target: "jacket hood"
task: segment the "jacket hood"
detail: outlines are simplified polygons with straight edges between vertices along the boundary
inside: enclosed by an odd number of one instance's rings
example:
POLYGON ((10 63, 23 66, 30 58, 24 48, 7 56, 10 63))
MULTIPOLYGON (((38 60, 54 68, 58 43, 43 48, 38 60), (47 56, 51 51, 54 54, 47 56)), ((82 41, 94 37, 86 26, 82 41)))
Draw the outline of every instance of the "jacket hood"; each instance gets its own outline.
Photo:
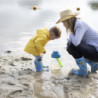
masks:
POLYGON ((49 39, 49 32, 48 28, 42 28, 44 29, 40 28, 39 28, 36 33, 36 34, 43 35, 45 34, 49 39))

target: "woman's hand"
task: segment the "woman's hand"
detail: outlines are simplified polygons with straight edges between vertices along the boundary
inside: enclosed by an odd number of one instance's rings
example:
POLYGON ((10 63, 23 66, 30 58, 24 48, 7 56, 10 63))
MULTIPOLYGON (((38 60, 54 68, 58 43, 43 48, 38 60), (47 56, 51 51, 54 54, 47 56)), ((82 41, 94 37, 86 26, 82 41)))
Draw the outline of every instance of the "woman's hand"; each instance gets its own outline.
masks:
POLYGON ((66 52, 68 49, 68 47, 66 47, 66 52))
POLYGON ((68 47, 65 47, 66 51, 68 50, 68 47))

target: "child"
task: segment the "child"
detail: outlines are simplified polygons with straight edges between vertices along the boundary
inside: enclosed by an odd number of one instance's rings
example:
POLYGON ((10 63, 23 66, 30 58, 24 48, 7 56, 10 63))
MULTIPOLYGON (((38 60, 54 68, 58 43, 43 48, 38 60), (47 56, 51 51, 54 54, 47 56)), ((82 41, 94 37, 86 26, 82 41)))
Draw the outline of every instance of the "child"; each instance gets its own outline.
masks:
MULTIPOLYGON (((42 29, 38 29, 35 35, 30 39, 25 48, 24 51, 28 53, 33 55, 34 57, 35 55, 35 61, 34 62, 36 69, 37 73, 38 72, 44 71, 43 70, 42 55, 46 53, 45 48, 44 48, 48 41, 53 40, 59 38, 60 38, 61 34, 61 32, 59 28, 55 26, 55 27, 50 28, 49 30, 46 28, 42 29)), ((46 67, 48 67, 47 65, 46 67)))

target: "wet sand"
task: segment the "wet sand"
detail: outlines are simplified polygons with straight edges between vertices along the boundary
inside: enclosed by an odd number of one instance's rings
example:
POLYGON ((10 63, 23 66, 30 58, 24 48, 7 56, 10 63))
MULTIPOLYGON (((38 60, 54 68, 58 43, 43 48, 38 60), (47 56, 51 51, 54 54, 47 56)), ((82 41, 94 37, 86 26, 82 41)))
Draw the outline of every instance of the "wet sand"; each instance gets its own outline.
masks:
MULTIPOLYGON (((49 72, 43 71, 45 72, 38 72, 40 73, 35 72, 35 70, 33 62, 34 58, 30 55, 26 54, 14 54, 14 55, 9 52, 4 54, 0 55, 0 98, 98 98, 98 73, 91 73, 90 72, 89 77, 81 77, 73 75, 70 75, 69 73, 71 69, 76 67, 75 61, 74 61, 72 57, 68 55, 66 51, 63 49, 61 49, 59 50, 62 55, 61 59, 63 64, 63 68, 57 71, 53 71, 51 68, 53 63, 53 59, 50 56, 52 51, 50 50, 48 50, 47 55, 46 53, 43 59, 43 60, 45 64, 49 65, 49 72), (65 52, 65 56, 64 54, 65 52)), ((90 68, 87 69, 90 70, 90 68)))

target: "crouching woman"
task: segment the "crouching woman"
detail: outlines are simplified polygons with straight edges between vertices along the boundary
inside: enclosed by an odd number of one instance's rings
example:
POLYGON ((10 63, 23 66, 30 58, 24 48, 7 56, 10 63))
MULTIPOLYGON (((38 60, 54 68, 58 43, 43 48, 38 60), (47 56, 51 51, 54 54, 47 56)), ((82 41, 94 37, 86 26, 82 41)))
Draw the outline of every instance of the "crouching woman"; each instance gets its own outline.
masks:
POLYGON ((78 65, 79 69, 77 70, 72 70, 72 73, 76 75, 86 76, 88 75, 87 66, 87 62, 91 67, 91 72, 93 73, 97 71, 98 69, 98 62, 97 64, 98 60, 98 32, 97 32, 94 30, 88 25, 80 19, 79 20, 76 16, 80 13, 76 12, 72 12, 71 10, 65 10, 60 13, 61 18, 56 22, 58 23, 62 22, 67 31, 70 31, 70 34, 69 39, 67 45, 67 50, 69 54, 73 56, 73 59, 74 57, 77 65, 78 65))

